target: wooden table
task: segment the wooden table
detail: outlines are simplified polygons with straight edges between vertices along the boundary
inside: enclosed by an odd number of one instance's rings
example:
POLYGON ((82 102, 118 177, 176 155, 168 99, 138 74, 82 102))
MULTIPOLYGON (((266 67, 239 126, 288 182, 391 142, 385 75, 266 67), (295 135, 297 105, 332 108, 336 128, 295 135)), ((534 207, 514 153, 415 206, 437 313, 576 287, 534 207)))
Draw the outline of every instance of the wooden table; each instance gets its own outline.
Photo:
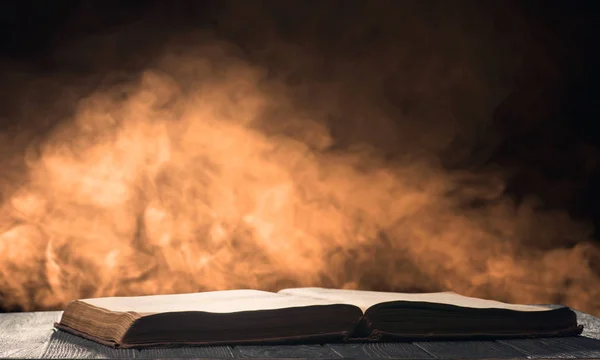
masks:
POLYGON ((131 349, 121 350, 112 349, 53 329, 53 323, 59 320, 62 312, 0 313, 0 358, 320 358, 338 359, 343 358, 393 358, 404 359, 467 358, 471 359, 514 358, 600 358, 600 319, 587 314, 578 312, 579 322, 585 326, 585 332, 580 337, 492 341, 416 342, 408 343, 303 345, 285 346, 188 347, 182 348, 135 350, 131 349))

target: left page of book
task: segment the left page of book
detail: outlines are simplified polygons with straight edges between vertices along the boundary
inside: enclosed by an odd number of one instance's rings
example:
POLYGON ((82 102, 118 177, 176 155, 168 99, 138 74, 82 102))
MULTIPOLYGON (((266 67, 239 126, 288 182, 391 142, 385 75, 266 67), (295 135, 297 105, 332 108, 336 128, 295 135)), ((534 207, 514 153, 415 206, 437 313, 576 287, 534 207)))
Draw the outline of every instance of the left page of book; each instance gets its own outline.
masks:
POLYGON ((226 290, 183 294, 158 295, 127 297, 110 297, 79 300, 85 303, 114 312, 126 312, 130 311, 142 314, 151 314, 172 312, 197 311, 215 313, 230 313, 246 311, 255 311, 274 310, 287 308, 337 304, 335 301, 294 296, 293 294, 281 294, 255 290, 226 290))

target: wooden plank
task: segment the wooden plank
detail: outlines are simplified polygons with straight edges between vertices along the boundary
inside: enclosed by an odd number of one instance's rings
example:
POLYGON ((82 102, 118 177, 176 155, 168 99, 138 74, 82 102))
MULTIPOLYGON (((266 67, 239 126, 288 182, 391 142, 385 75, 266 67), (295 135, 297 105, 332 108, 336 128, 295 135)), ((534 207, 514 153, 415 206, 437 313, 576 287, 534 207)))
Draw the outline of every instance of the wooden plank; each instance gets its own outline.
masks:
POLYGON ((337 353, 340 357, 347 358, 385 358, 408 359, 430 359, 435 357, 431 354, 412 343, 401 343, 370 343, 348 344, 330 344, 324 345, 337 353))
POLYGON ((600 318, 584 313, 578 311, 574 311, 576 312, 579 324, 583 325, 584 329, 582 335, 591 338, 596 339, 600 339, 600 318))
POLYGON ((50 344, 42 357, 50 359, 57 358, 85 358, 89 359, 124 358, 233 358, 233 354, 230 348, 225 346, 193 347, 153 348, 139 350, 135 349, 115 349, 60 331, 56 331, 52 336, 50 344))
POLYGON ((579 336, 581 337, 557 338, 536 339, 504 340, 498 342, 508 345, 524 353, 529 357, 534 358, 600 358, 600 340, 579 336))
POLYGON ((279 346, 237 346, 233 347, 233 353, 235 358, 341 358, 338 354, 329 348, 319 345, 281 345, 279 346))
POLYGON ((0 314, 0 358, 17 357, 33 358, 40 357, 49 343, 53 330, 52 324, 60 319, 61 312, 31 312, 27 313, 6 313, 0 314))
POLYGON ((130 349, 116 349, 93 342, 67 333, 62 331, 55 331, 52 335, 49 344, 41 357, 48 359, 68 358, 91 359, 122 358, 134 358, 136 350, 130 349))
POLYGON ((414 344, 433 356, 437 358, 483 359, 523 358, 526 354, 511 346, 494 341, 433 341, 429 342, 415 342, 414 344))
POLYGON ((209 346, 207 347, 188 347, 166 348, 156 348, 144 349, 136 351, 135 356, 137 358, 212 358, 233 358, 234 354, 231 347, 223 346, 209 346))

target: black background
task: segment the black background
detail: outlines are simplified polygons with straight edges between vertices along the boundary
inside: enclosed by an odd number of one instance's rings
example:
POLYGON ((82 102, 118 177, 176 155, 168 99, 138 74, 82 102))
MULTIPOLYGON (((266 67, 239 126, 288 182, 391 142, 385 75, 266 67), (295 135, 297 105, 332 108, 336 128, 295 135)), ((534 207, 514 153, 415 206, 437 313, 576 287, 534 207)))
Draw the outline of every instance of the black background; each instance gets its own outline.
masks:
MULTIPOLYGON (((599 175, 596 159, 600 138, 598 91, 598 1, 556 1, 502 2, 509 9, 504 16, 523 18, 533 38, 541 45, 524 59, 521 83, 496 111, 493 125, 502 135, 492 154, 485 160, 516 169, 509 190, 513 195, 536 194, 549 206, 568 209, 573 216, 593 220, 596 225, 600 224, 600 204, 599 175), (540 58, 558 68, 561 76, 554 83, 542 82, 535 75, 543 65, 540 58), (536 97, 530 96, 531 88, 543 94, 536 97), (570 184, 565 189, 557 188, 557 182, 570 184), (587 154, 581 156, 581 147, 585 145, 587 154)), ((158 1, 30 1, 3 1, 0 24, 1 56, 25 62, 34 62, 41 68, 51 71, 52 64, 48 64, 47 57, 56 48, 86 34, 109 31, 112 27, 134 22, 152 12, 162 12, 176 21, 193 19, 195 26, 208 28, 217 26, 223 5, 217 1, 174 1, 167 5, 158 1)), ((304 6, 318 8, 319 2, 309 2, 304 6)), ((344 8, 344 2, 339 2, 336 6, 344 8)))

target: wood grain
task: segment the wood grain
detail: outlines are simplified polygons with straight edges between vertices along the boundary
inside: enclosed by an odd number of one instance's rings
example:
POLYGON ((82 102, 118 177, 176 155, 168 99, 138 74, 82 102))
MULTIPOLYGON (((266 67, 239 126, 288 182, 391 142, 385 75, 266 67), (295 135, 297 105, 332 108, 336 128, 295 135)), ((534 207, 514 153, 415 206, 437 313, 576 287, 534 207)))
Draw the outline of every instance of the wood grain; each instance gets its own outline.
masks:
POLYGON ((434 358, 434 356, 413 343, 367 343, 363 344, 331 344, 325 345, 328 347, 341 357, 346 358, 389 358, 412 359, 429 359, 434 358))
POLYGON ((209 347, 192 347, 170 348, 157 348, 140 350, 136 350, 135 355, 136 358, 209 358, 233 358, 234 356, 231 347, 223 346, 211 346, 209 347))
POLYGON ((600 341, 598 340, 585 337, 574 337, 572 338, 558 338, 536 339, 510 340, 497 341, 514 348, 524 353, 528 356, 538 358, 600 358, 600 341))
POLYGON ((578 319, 578 323, 584 326, 584 330, 582 334, 584 336, 595 339, 600 339, 600 318, 581 312, 575 311, 578 319))
POLYGON ((11 357, 22 357, 27 358, 40 357, 45 350, 45 347, 49 345, 53 331, 53 323, 59 320, 61 312, 31 312, 29 313, 20 313, 0 314, 0 358, 11 357))
POLYGON ((523 358, 526 354, 511 346, 494 341, 434 341, 430 342, 417 342, 414 344, 422 349, 436 358, 452 358, 469 359, 492 358, 496 359, 513 358, 523 358))
POLYGON ((51 336, 50 343, 41 357, 47 359, 71 358, 88 359, 123 358, 133 358, 135 355, 135 350, 129 349, 116 349, 106 346, 81 338, 72 335, 61 331, 55 331, 51 336))
POLYGON ((340 358, 340 356, 329 348, 321 345, 284 345, 280 346, 237 346, 233 347, 234 356, 238 358, 311 358, 340 358))
POLYGON ((46 351, 41 357, 49 359, 64 358, 92 358, 96 359, 117 358, 233 358, 233 354, 230 347, 222 346, 192 347, 162 348, 153 348, 140 350, 134 349, 115 349, 92 342, 61 331, 56 331, 53 335, 49 346, 46 351))

